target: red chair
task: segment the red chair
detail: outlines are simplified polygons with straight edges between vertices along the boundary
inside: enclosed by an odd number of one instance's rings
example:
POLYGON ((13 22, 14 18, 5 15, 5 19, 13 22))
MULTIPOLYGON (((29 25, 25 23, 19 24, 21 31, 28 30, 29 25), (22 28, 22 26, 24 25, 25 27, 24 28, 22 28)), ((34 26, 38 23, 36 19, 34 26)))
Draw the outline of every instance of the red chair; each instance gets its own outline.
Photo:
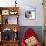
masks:
MULTIPOLYGON (((32 28, 28 28, 26 32, 25 33, 24 37, 22 39, 21 46, 27 46, 25 42, 25 40, 33 36, 37 39, 36 37, 37 37, 36 33, 34 32, 32 28)), ((36 45, 34 46, 41 46, 41 45, 38 40, 36 41, 38 41, 36 45)))

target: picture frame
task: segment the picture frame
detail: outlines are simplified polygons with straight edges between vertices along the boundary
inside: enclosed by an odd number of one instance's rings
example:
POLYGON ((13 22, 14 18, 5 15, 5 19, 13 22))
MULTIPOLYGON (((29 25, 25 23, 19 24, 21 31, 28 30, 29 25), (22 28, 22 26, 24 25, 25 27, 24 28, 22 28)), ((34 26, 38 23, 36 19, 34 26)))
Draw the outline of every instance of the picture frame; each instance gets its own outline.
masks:
POLYGON ((26 10, 25 13, 25 18, 30 19, 35 19, 36 17, 36 10, 26 10))
POLYGON ((2 10, 2 15, 9 15, 9 10, 2 10))

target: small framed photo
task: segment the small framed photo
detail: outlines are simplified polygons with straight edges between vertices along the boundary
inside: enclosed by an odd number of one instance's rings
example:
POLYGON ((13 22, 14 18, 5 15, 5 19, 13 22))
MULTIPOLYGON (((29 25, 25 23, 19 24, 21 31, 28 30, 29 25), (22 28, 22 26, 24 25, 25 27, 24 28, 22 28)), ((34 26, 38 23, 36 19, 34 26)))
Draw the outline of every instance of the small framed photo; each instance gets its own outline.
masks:
POLYGON ((31 19, 35 19, 36 15, 36 10, 27 10, 25 13, 25 18, 31 19))
POLYGON ((2 15, 9 15, 9 10, 2 10, 2 15))

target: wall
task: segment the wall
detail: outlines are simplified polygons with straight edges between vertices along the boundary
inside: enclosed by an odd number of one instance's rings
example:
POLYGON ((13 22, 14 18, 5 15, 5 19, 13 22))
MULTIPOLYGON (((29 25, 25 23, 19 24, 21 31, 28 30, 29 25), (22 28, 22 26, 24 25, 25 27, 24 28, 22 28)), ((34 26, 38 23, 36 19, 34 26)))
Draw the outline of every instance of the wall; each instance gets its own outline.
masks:
MULTIPOLYGON (((42 0, 34 0, 36 1, 32 0, 17 0, 18 6, 20 7, 19 14, 20 15, 19 18, 19 24, 22 26, 43 26, 44 22, 43 24, 43 11, 42 0), (35 20, 30 20, 25 18, 25 13, 26 9, 33 9, 31 8, 36 8, 36 16, 35 20)), ((16 0, 8 0, 10 1, 6 0, 0 0, 0 6, 4 7, 5 5, 5 7, 8 6, 15 6, 15 5, 14 1, 16 0)))
POLYGON ((22 0, 20 1, 19 1, 21 5, 20 11, 21 9, 20 14, 19 22, 20 20, 19 25, 20 24, 23 26, 43 26, 43 9, 41 8, 43 8, 42 4, 42 0, 34 0, 36 1, 32 0, 31 1, 29 0, 23 0, 25 1, 22 0), (34 20, 30 20, 25 18, 25 13, 26 9, 31 9, 31 7, 36 8, 36 19, 34 20), (20 18, 21 18, 22 19, 20 19, 20 18))

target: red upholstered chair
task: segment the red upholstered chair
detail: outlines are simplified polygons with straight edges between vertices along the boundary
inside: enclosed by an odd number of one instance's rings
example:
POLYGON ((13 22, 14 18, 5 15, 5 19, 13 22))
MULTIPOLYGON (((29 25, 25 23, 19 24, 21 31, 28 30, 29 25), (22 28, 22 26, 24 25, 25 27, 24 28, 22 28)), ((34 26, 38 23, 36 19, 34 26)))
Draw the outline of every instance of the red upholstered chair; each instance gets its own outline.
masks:
POLYGON ((24 41, 27 39, 33 36, 34 37, 36 38, 37 42, 38 43, 33 46, 41 46, 41 45, 37 39, 36 37, 37 37, 36 33, 34 32, 32 28, 28 28, 26 32, 25 33, 24 37, 22 39, 21 46, 27 46, 26 42, 24 41))

